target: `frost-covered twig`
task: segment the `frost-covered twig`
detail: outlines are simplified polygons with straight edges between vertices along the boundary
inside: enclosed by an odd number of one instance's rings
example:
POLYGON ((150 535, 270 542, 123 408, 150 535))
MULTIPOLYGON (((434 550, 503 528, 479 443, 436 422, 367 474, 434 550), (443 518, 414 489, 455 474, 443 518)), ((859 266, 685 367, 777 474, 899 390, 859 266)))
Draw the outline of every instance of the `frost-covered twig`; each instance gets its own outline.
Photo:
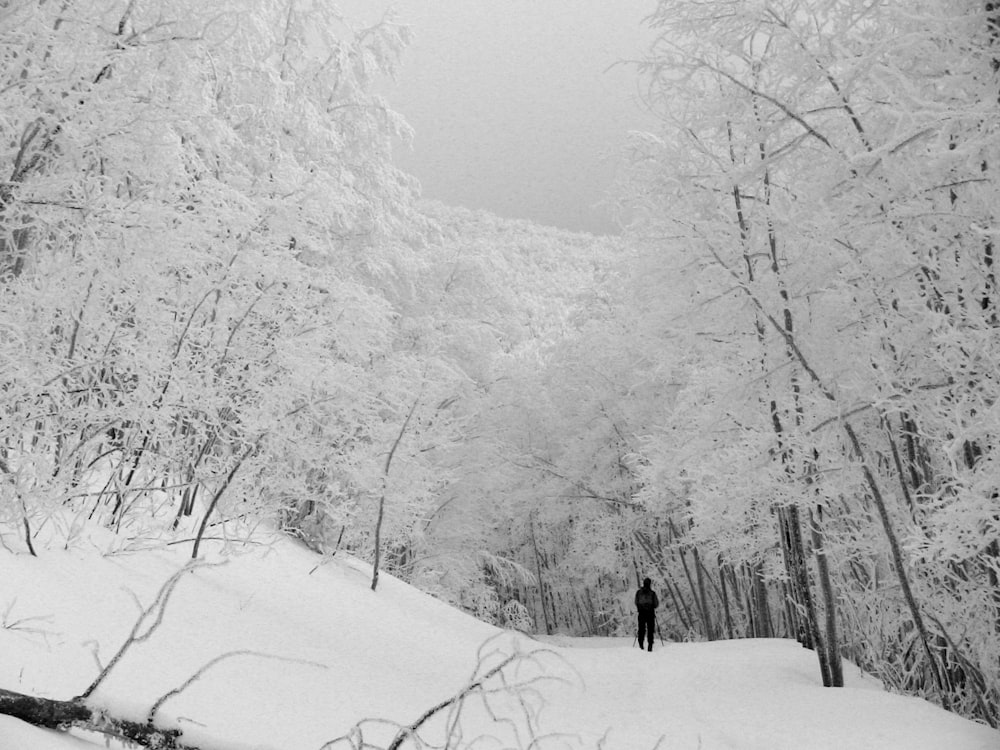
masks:
POLYGON ((989 689, 986 683, 985 677, 981 669, 967 658, 958 644, 952 637, 941 620, 932 614, 928 614, 929 619, 935 624, 946 641, 953 657, 960 665, 966 677, 965 685, 969 687, 982 715, 990 726, 994 728, 1000 728, 1000 713, 988 696, 989 689))
POLYGON ((410 408, 404 420, 386 459, 383 469, 382 482, 382 490, 379 502, 376 523, 374 531, 374 557, 371 590, 376 592, 378 583, 381 551, 381 533, 384 517, 385 506, 388 489, 389 474, 394 456, 407 430, 408 426, 423 395, 423 386, 410 408))
POLYGON ((424 712, 416 721, 400 730, 389 745, 387 750, 397 750, 405 740, 416 734, 425 723, 438 713, 447 708, 458 705, 471 693, 482 688, 485 682, 499 673, 517 658, 519 654, 511 654, 497 665, 486 672, 477 680, 468 685, 456 694, 424 712))
POLYGON ((130 634, 109 662, 100 672, 95 679, 81 695, 81 699, 87 699, 106 678, 132 645, 148 640, 160 625, 163 619, 169 599, 181 577, 186 573, 201 567, 218 565, 218 563, 208 563, 201 561, 191 561, 173 574, 160 588, 153 602, 147 608, 142 609, 131 630, 130 634), (147 625, 147 620, 152 616, 152 622, 147 625))
POLYGON ((353 726, 347 734, 325 743, 320 750, 330 750, 341 743, 346 742, 351 750, 383 750, 382 746, 371 744, 365 739, 364 730, 365 725, 377 726, 382 725, 390 727, 394 730, 400 730, 400 723, 379 719, 367 719, 353 726))
POLYGON ((196 560, 203 537, 211 516, 221 497, 230 485, 236 473, 250 456, 257 451, 264 437, 262 434, 252 445, 247 448, 231 468, 210 501, 196 535, 192 551, 191 559, 196 560))
POLYGON ((554 653, 544 649, 527 652, 519 650, 515 644, 513 651, 496 646, 496 638, 492 638, 479 647, 476 666, 466 685, 454 694, 424 711, 417 719, 407 725, 381 720, 366 719, 356 724, 349 733, 324 744, 320 750, 330 750, 343 746, 353 750, 400 750, 408 742, 417 748, 471 748, 488 735, 468 739, 464 736, 463 714, 469 710, 471 698, 478 698, 478 710, 482 711, 496 727, 503 727, 513 741, 512 747, 538 750, 553 739, 565 739, 565 735, 543 735, 538 732, 537 715, 544 701, 538 686, 543 682, 565 680, 540 664, 540 658, 554 653), (365 739, 364 728, 389 725, 395 732, 388 744, 373 744, 365 739), (444 722, 439 740, 431 743, 421 732, 431 720, 442 714, 444 722), (509 698, 516 706, 504 705, 498 698, 509 698))
POLYGON ((0 628, 7 630, 17 630, 32 633, 46 634, 48 632, 41 629, 32 627, 24 627, 28 622, 40 621, 44 622, 51 619, 47 616, 27 616, 12 620, 10 618, 17 601, 17 597, 14 597, 8 604, 0 618, 0 628))
POLYGON ((212 659, 206 663, 178 687, 170 690, 155 701, 147 716, 148 723, 153 724, 157 712, 167 700, 180 694, 195 682, 199 680, 210 668, 226 659, 237 656, 254 656, 266 659, 271 659, 317 667, 326 670, 326 665, 306 660, 270 654, 244 649, 224 653, 212 659))

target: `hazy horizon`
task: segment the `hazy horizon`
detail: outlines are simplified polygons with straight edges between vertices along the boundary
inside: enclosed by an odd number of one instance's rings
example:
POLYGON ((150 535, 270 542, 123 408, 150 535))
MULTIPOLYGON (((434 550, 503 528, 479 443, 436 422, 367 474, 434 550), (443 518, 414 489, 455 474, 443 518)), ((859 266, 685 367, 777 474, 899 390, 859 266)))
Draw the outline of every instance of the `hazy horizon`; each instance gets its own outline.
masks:
POLYGON ((649 129, 652 121, 639 103, 639 80, 635 70, 618 62, 639 57, 651 35, 640 23, 656 6, 655 0, 627 0, 612 4, 604 0, 508 0, 502 4, 485 0, 398 0, 349 0, 338 3, 348 18, 371 22, 394 5, 401 21, 413 27, 415 40, 405 54, 396 82, 384 90, 390 105, 404 116, 416 132, 412 147, 396 149, 397 164, 420 180, 426 198, 575 230, 609 234, 617 231, 610 206, 600 204, 612 184, 629 129, 649 129))

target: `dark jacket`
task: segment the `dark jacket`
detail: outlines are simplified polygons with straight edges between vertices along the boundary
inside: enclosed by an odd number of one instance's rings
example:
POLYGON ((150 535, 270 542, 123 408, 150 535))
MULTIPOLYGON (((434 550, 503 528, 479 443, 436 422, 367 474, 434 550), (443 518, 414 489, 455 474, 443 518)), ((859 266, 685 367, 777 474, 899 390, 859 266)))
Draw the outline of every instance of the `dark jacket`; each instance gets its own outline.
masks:
POLYGON ((659 604, 657 595, 652 589, 644 586, 637 591, 635 595, 635 606, 640 614, 648 613, 652 614, 659 604))

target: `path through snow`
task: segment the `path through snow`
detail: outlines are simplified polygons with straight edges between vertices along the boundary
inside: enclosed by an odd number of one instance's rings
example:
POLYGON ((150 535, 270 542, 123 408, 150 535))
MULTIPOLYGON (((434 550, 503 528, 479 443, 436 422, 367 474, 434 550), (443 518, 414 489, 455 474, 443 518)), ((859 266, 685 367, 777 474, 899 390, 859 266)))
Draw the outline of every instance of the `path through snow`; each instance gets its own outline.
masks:
MULTIPOLYGON (((538 750, 601 747, 610 750, 680 749, 701 750, 999 750, 1000 733, 951 715, 921 700, 884 693, 876 682, 849 668, 846 689, 822 689, 814 655, 790 641, 762 640, 656 646, 651 654, 632 647, 630 639, 530 639, 496 630, 385 575, 376 594, 369 589, 369 567, 347 557, 318 567, 316 556, 281 538, 261 549, 212 559, 223 564, 184 574, 155 635, 129 652, 94 696, 95 703, 140 720, 155 701, 221 653, 248 650, 258 655, 236 654, 218 663, 180 695, 164 704, 159 717, 184 729, 186 742, 217 750, 318 750, 327 741, 346 734, 362 719, 381 720, 364 726, 364 740, 384 745, 400 725, 461 689, 475 672, 479 653, 486 669, 514 650, 526 655, 504 672, 509 682, 523 685, 519 700, 502 691, 489 697, 490 709, 513 720, 527 713, 537 720, 538 750)), ((101 555, 97 550, 41 551, 39 559, 0 552, 0 612, 6 612, 0 631, 0 687, 62 699, 79 694, 96 674, 95 654, 105 662, 127 635, 138 610, 133 596, 148 606, 162 583, 184 563, 185 550, 175 549, 101 555)), ((0 718, 0 750, 83 750, 93 744, 0 718)), ((478 699, 468 701, 459 716, 465 742, 488 735, 529 737, 524 723, 493 723, 478 699)))

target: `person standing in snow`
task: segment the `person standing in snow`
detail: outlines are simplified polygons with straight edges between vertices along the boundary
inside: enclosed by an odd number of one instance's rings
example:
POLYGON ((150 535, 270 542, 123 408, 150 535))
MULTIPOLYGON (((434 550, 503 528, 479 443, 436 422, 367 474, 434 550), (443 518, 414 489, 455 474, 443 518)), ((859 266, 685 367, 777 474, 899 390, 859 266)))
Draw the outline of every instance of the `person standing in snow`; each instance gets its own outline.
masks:
POLYGON ((644 637, 648 637, 648 651, 652 651, 655 629, 655 611, 659 604, 657 594, 651 589, 651 578, 644 578, 642 587, 635 593, 635 604, 638 616, 638 643, 641 650, 643 646, 644 637))

